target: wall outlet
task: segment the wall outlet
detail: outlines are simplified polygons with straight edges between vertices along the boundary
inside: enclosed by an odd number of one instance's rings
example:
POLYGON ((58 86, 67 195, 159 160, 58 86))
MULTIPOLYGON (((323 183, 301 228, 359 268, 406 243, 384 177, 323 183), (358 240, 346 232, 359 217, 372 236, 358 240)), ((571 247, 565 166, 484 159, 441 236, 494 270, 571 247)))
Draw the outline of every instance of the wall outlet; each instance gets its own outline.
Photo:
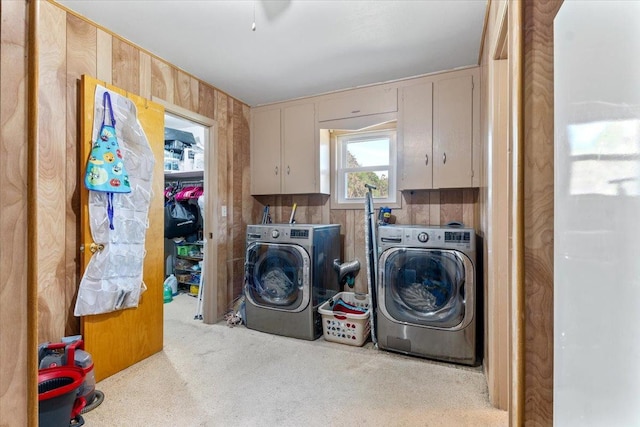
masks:
POLYGON ((223 205, 221 209, 221 213, 222 217, 226 217, 227 215, 227 206, 225 205, 223 205))

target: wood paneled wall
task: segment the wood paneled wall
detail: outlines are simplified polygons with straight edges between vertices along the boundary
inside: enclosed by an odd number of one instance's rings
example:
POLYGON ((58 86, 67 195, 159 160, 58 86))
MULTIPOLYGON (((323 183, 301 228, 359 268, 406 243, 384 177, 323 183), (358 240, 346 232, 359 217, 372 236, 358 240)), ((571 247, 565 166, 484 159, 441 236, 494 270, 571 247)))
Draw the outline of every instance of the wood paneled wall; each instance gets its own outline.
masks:
MULTIPOLYGON (((338 222, 345 240, 344 259, 354 259, 362 241, 363 210, 330 210, 327 196, 281 196, 254 198, 249 194, 249 110, 248 106, 164 61, 53 4, 38 1, 41 5, 41 40, 51 42, 52 52, 42 48, 40 70, 53 81, 43 81, 40 139, 44 147, 38 149, 38 175, 47 184, 36 191, 43 196, 42 206, 33 207, 54 230, 38 227, 38 249, 44 259, 33 261, 37 266, 38 288, 47 298, 39 298, 38 312, 43 315, 37 327, 39 341, 56 339, 65 334, 77 332, 77 321, 71 314, 78 281, 77 256, 78 174, 84 160, 77 157, 77 83, 80 75, 86 73, 145 97, 155 96, 218 121, 219 158, 216 165, 220 170, 219 197, 229 210, 229 217, 221 225, 219 245, 227 257, 225 268, 228 295, 238 295, 241 284, 245 225, 259 221, 263 204, 270 204, 276 221, 287 221, 293 201, 298 203, 297 222, 338 222), (54 200, 43 192, 55 184, 64 189, 61 200, 54 200), (63 215, 50 209, 62 209, 63 215)), ((514 124, 515 137, 524 135, 524 239, 525 299, 523 353, 523 373, 521 418, 512 418, 514 424, 551 425, 553 398, 553 240, 553 20, 562 1, 516 2, 509 0, 517 34, 510 36, 509 54, 523 52, 525 62, 513 66, 516 74, 523 70, 522 77, 509 77, 522 87, 524 107, 522 121, 514 124)), ((2 43, 0 47, 1 58, 0 163, 0 230, 3 240, 0 250, 0 379, 0 425, 27 425, 29 331, 36 331, 36 325, 29 325, 29 311, 27 271, 27 164, 26 1, 1 0, 0 5, 2 43)), ((480 226, 474 207, 483 196, 476 190, 447 190, 406 193, 402 210, 394 210, 399 222, 439 224, 455 218, 476 227, 480 226)), ((367 289, 362 271, 358 277, 358 289, 367 289)), ((511 98, 520 101, 516 87, 511 98)))
POLYGON ((34 208, 38 212, 37 237, 39 251, 36 265, 38 277, 38 341, 54 341, 65 335, 79 333, 79 321, 72 315, 79 281, 79 193, 82 189, 79 178, 86 159, 79 159, 78 84, 81 74, 87 74, 143 97, 155 97, 215 120, 217 128, 216 142, 219 155, 210 166, 218 171, 218 196, 221 205, 227 205, 231 217, 219 217, 220 229, 216 240, 219 256, 218 265, 219 291, 227 307, 236 289, 240 289, 241 277, 233 274, 245 256, 238 249, 244 247, 246 223, 251 216, 253 200, 249 194, 249 107, 225 93, 113 34, 51 2, 40 2, 39 42, 47 48, 41 50, 39 70, 39 99, 40 117, 38 125, 38 203, 34 208))
POLYGON ((0 27, 1 42, 0 50, 0 227, 0 310, 0 426, 29 425, 29 393, 34 390, 35 376, 29 373, 29 364, 34 363, 35 350, 28 348, 34 344, 29 336, 33 334, 34 325, 30 323, 28 293, 28 280, 27 195, 28 191, 27 88, 27 28, 26 23, 27 11, 26 2, 1 0, 0 5, 1 22, 0 27))
MULTIPOLYGON (((361 209, 330 209, 329 195, 284 195, 282 196, 255 196, 257 202, 253 209, 252 222, 259 223, 262 215, 262 209, 269 204, 273 223, 287 223, 290 217, 293 203, 297 204, 295 219, 297 223, 332 223, 341 225, 342 261, 359 260, 361 265, 360 271, 356 278, 354 289, 358 292, 367 292, 365 229, 364 203, 361 209)), ((477 228, 479 221, 479 215, 477 207, 478 189, 449 189, 447 190, 433 190, 407 191, 402 193, 402 208, 391 210, 396 224, 408 224, 443 225, 451 221, 459 221, 470 227, 477 228)))

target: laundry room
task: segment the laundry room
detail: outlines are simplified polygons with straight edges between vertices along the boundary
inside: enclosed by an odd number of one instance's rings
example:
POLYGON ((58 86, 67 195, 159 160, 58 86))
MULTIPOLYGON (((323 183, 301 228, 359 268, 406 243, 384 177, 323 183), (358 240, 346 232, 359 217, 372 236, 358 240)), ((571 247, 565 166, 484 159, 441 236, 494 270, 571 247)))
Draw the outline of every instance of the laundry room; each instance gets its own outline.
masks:
MULTIPOLYGON (((25 295, 20 295, 24 327, 13 333, 25 362, 38 360, 37 345, 79 335, 92 359, 96 385, 105 399, 97 406, 75 400, 71 419, 93 425, 145 424, 150 425, 339 425, 350 419, 356 425, 454 425, 503 426, 548 416, 523 404, 525 393, 548 397, 548 386, 528 389, 519 382, 539 366, 519 363, 518 352, 545 353, 545 348, 528 348, 515 324, 523 313, 513 308, 514 277, 524 274, 512 250, 516 213, 513 197, 523 195, 514 179, 510 113, 514 100, 506 77, 518 54, 513 27, 520 23, 519 6, 506 1, 464 2, 466 12, 444 2, 405 2, 395 10, 392 2, 307 2, 323 23, 331 17, 351 42, 371 37, 348 53, 338 51, 341 42, 316 25, 301 1, 191 2, 193 16, 204 14, 208 6, 229 17, 210 24, 181 25, 180 37, 190 43, 164 51, 162 34, 176 27, 168 21, 154 37, 144 38, 148 4, 138 1, 121 3, 120 20, 103 8, 112 2, 45 1, 2 2, 3 60, 9 58, 4 41, 22 32, 30 44, 19 52, 29 60, 16 84, 30 87, 16 104, 34 109, 20 131, 37 141, 38 150, 22 151, 28 176, 29 221, 24 224, 25 244, 22 259, 25 295), (113 129, 125 158, 149 169, 131 167, 132 200, 148 202, 148 211, 130 202, 145 236, 136 252, 141 278, 133 280, 135 300, 120 291, 102 311, 83 286, 96 263, 125 240, 123 196, 98 194, 85 183, 92 150, 100 141, 98 117, 107 117, 113 109, 113 129), (400 38, 404 25, 409 36, 424 37, 424 26, 410 16, 429 16, 429 40, 465 40, 466 47, 447 43, 447 54, 413 62, 403 72, 341 74, 360 61, 371 70, 412 55, 429 41, 400 38), (335 53, 324 52, 322 67, 312 59, 323 44, 291 45, 291 36, 305 25, 319 33, 307 41, 332 43, 335 53), (130 156, 134 132, 149 149, 145 157, 130 156), (293 64, 261 53, 283 51, 304 61, 293 64), (451 33, 433 17, 436 12, 460 26, 451 33), (200 35, 196 32, 224 28, 225 36, 200 35), (110 237, 99 242, 93 227, 100 227, 110 237), (76 307, 89 300, 92 312, 79 312, 76 307), (148 192, 136 193, 142 180, 149 181, 148 192), (323 72, 301 80, 310 67, 323 72), (111 94, 111 108, 97 95, 111 94), (269 44, 273 36, 283 47, 274 50, 269 44), (380 57, 371 46, 387 46, 380 57), (383 29, 393 21, 394 36, 383 29)), ((2 401, 18 413, 21 426, 49 417, 38 410, 38 370, 21 360, 13 369, 27 385, 2 401)), ((121 282, 126 253, 103 269, 121 282)), ((180 13, 180 2, 167 2, 157 22, 180 13)), ((548 327, 548 310, 538 319, 526 318, 524 325, 548 327)))

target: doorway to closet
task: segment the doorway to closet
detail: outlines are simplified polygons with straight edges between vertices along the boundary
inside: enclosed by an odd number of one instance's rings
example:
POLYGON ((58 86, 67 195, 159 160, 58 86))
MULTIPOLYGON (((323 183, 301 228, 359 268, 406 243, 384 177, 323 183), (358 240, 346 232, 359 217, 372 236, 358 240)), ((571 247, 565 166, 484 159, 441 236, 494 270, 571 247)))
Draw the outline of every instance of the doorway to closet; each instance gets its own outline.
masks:
POLYGON ((213 323, 218 319, 217 306, 217 244, 213 241, 217 198, 217 172, 215 168, 215 121, 180 107, 162 102, 165 108, 165 123, 164 190, 165 213, 164 264, 165 279, 173 274, 177 281, 177 290, 187 298, 194 298, 193 319, 213 323), (177 212, 177 219, 172 216, 172 212, 177 212), (179 220, 181 216, 187 217, 184 221, 179 220))

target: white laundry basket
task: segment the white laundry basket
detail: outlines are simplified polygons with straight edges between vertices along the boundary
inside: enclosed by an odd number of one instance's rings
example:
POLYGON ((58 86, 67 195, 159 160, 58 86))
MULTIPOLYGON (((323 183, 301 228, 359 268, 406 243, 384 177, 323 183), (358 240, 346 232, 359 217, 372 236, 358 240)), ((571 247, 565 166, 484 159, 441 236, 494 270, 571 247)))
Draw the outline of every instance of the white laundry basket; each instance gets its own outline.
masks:
POLYGON ((342 292, 337 294, 331 299, 321 305, 318 310, 322 317, 323 332, 325 340, 335 342, 356 346, 362 346, 368 337, 370 332, 370 324, 369 320, 370 312, 370 298, 368 294, 356 294, 352 292, 342 292), (360 314, 334 312, 332 308, 332 303, 337 300, 341 299, 348 304, 366 309, 366 313, 360 314))

